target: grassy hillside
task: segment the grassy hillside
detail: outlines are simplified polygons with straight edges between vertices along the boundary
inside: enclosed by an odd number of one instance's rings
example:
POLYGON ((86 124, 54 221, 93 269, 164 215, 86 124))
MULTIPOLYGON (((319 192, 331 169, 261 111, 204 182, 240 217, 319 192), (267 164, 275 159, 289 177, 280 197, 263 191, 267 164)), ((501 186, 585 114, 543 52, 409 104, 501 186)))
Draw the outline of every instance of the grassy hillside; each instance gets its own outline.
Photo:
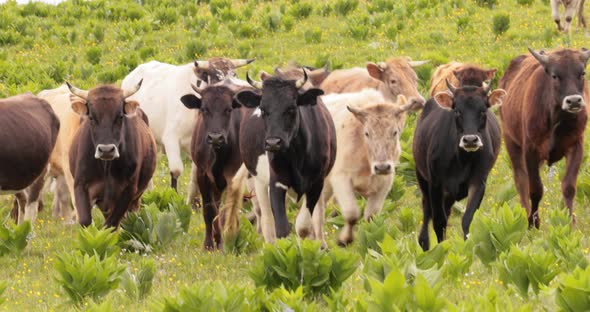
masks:
MULTIPOLYGON (((571 36, 558 33, 551 17, 548 1, 524 0, 390 0, 365 1, 347 0, 312 1, 308 0, 246 1, 213 0, 207 1, 116 1, 87 1, 76 0, 54 6, 37 3, 19 6, 14 3, 0 4, 0 97, 58 87, 66 79, 85 89, 103 82, 118 82, 137 65, 152 60, 180 64, 216 56, 258 59, 238 73, 244 78, 245 71, 272 70, 275 66, 294 61, 311 66, 321 66, 328 62, 333 69, 364 65, 368 61, 380 61, 392 56, 408 56, 415 60, 431 60, 428 64, 417 69, 420 79, 420 90, 425 96, 432 68, 452 60, 469 62, 497 68, 499 78, 511 59, 526 52, 528 48, 590 47, 584 31, 574 27, 571 36), (509 27, 505 32, 493 21, 502 15, 509 17, 509 27)), ((152 293, 143 301, 129 299, 120 288, 107 295, 104 309, 136 311, 157 310, 163 297, 176 297, 182 288, 195 284, 209 284, 217 280, 229 286, 254 289, 254 283, 247 274, 260 252, 236 256, 219 252, 202 252, 204 225, 200 214, 193 214, 190 229, 166 247, 147 256, 122 252, 117 259, 134 270, 141 259, 155 259, 156 271, 152 293)), ((75 309, 54 280, 56 253, 72 251, 80 227, 63 225, 45 209, 34 226, 34 236, 23 254, 0 256, 0 279, 6 281, 8 286, 2 297, 6 298, 0 309, 8 311, 58 311, 75 309)), ((556 310, 555 289, 565 277, 561 274, 537 295, 532 292, 526 297, 501 279, 501 260, 486 266, 475 256, 468 273, 440 281, 435 292, 460 311, 484 310, 556 310)), ((402 246, 414 245, 422 216, 419 193, 415 185, 410 160, 404 159, 393 194, 384 209, 385 224, 399 231, 395 241, 402 246)), ((543 244, 554 238, 548 219, 551 212, 563 207, 558 178, 548 179, 545 166, 541 174, 547 188, 540 209, 542 224, 540 231, 528 231, 518 246, 529 254, 553 249, 543 244)), ((484 214, 501 223, 494 211, 504 203, 518 210, 508 157, 503 149, 488 181, 488 190, 480 208, 484 214)), ((590 251, 588 242, 590 177, 585 160, 578 180, 579 190, 575 206, 578 222, 573 235, 582 239, 577 249, 587 258, 590 251)), ((372 297, 363 286, 367 264, 364 260, 340 292, 350 310, 372 297)), ((448 235, 456 246, 461 240, 460 220, 462 205, 458 204, 449 223, 448 235)), ((164 157, 160 157, 155 179, 156 189, 164 189, 169 183, 164 157)), ((322 298, 308 298, 298 309, 328 310, 331 306, 322 298)), ((336 248, 336 235, 340 222, 338 218, 328 220, 326 228, 330 248, 336 248)), ((409 156, 415 117, 411 115, 403 136, 403 149, 409 156)), ((178 189, 186 194, 187 178, 185 174, 178 189)), ((560 266, 560 273, 568 275, 574 268, 560 266)), ((347 249, 355 253, 361 248, 355 243, 347 249)), ((563 174, 564 163, 558 163, 559 177, 563 174)), ((11 204, 6 196, 1 203, 5 208, 11 204)))

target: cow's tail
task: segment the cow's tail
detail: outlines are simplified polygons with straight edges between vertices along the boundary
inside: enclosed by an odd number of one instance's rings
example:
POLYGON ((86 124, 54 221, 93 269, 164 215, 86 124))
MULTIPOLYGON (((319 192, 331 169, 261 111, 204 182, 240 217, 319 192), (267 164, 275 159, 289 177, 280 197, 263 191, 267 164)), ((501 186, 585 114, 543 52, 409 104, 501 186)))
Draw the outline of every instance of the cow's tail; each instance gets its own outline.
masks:
POLYGON ((243 198, 245 190, 245 187, 248 175, 248 170, 243 163, 233 178, 226 191, 224 202, 220 211, 219 215, 223 217, 224 223, 224 236, 234 237, 239 231, 239 214, 243 204, 243 198))

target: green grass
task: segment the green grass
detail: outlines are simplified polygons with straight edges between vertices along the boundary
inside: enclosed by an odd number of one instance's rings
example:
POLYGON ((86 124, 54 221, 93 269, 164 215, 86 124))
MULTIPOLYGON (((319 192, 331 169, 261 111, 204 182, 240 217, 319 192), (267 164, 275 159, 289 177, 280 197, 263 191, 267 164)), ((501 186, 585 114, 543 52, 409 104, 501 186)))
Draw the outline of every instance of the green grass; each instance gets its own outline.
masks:
MULTIPOLYGON (((295 60, 302 64, 322 66, 326 60, 334 67, 364 66, 367 61, 380 61, 392 56, 409 56, 416 60, 428 59, 432 62, 419 70, 421 94, 426 94, 431 70, 439 64, 453 60, 469 62, 497 68, 499 78, 511 59, 526 52, 529 46, 538 49, 590 46, 584 32, 574 26, 571 36, 557 33, 546 1, 535 1, 529 6, 519 6, 516 1, 497 1, 493 10, 470 0, 432 0, 359 1, 358 6, 344 16, 334 9, 349 1, 255 1, 216 1, 213 10, 203 1, 144 1, 145 7, 126 0, 120 1, 67 2, 56 7, 39 4, 20 6, 10 3, 0 7, 0 97, 31 91, 36 93, 43 89, 56 87, 66 79, 83 88, 89 88, 101 82, 119 82, 138 63, 154 60, 179 64, 215 56, 238 58, 257 57, 256 62, 239 71, 240 78, 245 76, 245 71, 256 72, 262 69, 271 72, 275 66, 295 60), (510 28, 497 37, 492 31, 495 14, 509 14, 510 28), (302 8, 312 7, 308 17, 302 8)), ((193 214, 190 229, 162 250, 148 256, 155 261, 156 271, 151 294, 141 302, 131 300, 118 289, 105 298, 113 310, 152 311, 164 297, 175 297, 182 288, 198 283, 222 282, 226 284, 255 288, 247 273, 257 254, 237 255, 202 251, 204 224, 200 215, 193 214)), ((8 284, 0 311, 58 311, 74 309, 54 280, 54 262, 56 253, 74 250, 79 226, 65 226, 51 217, 48 207, 34 225, 34 237, 21 255, 0 256, 0 279, 8 284)), ((497 309, 510 310, 523 307, 534 310, 556 309, 550 291, 524 299, 516 289, 503 287, 496 266, 486 267, 476 257, 468 273, 454 281, 443 281, 439 296, 467 310, 471 304, 486 301, 491 289, 495 289, 499 304, 497 309)), ((420 195, 410 176, 402 197, 384 208, 387 224, 398 228, 415 240, 420 223, 401 226, 400 220, 421 220, 420 195)), ((506 153, 503 149, 488 181, 488 189, 480 209, 488 212, 506 200, 512 207, 519 201, 513 195, 512 173, 506 153)), ((533 241, 545 238, 549 211, 563 208, 558 178, 548 181, 545 166, 542 173, 547 190, 540 206, 541 231, 529 231, 520 246, 531 246, 533 241)), ((587 258, 590 252, 588 238, 590 220, 589 197, 579 196, 576 201, 577 229, 583 233, 579 248, 587 258)), ((341 293, 352 305, 368 297, 363 285, 362 269, 358 269, 343 285, 341 293)), ((158 169, 154 177, 156 188, 161 189, 170 183, 163 155, 159 155, 158 169)), ((461 237, 459 204, 449 223, 448 237, 461 237)), ((122 253, 117 258, 133 270, 138 268, 142 255, 122 253)), ((337 219, 325 225, 329 247, 336 248, 337 219)), ((404 150, 409 151, 415 117, 409 117, 404 137, 404 150)), ((580 172, 579 185, 585 185, 590 196, 589 166, 585 161, 580 172)), ((188 158, 178 187, 184 197, 190 165, 188 158)), ((321 299, 314 300, 325 311, 329 306, 321 299)), ((10 198, 4 197, 0 203, 4 207, 10 206, 10 198)), ((565 165, 562 161, 557 167, 561 177, 565 165)), ((549 284, 551 290, 556 287, 559 277, 549 284)), ((348 249, 357 251, 356 243, 348 249)), ((45 203, 52 203, 47 195, 45 203)))

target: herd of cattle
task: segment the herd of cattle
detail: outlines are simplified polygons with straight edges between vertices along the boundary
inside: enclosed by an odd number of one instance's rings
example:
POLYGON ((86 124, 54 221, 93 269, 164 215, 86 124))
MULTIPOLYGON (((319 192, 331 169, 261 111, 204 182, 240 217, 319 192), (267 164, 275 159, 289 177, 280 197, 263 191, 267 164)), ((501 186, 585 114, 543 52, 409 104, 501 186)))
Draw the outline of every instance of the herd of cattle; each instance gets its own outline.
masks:
POLYGON ((360 195, 367 199, 363 217, 368 220, 380 211, 393 183, 395 168, 401 154, 400 139, 407 112, 422 110, 415 129, 413 147, 417 178, 422 195, 423 223, 418 240, 423 249, 429 249, 429 224, 431 220, 439 243, 443 239, 453 203, 468 197, 462 228, 466 238, 472 219, 484 196, 487 178, 498 156, 502 135, 511 160, 516 187, 531 226, 539 226, 538 206, 544 190, 538 170, 545 161, 550 165, 566 157, 566 171, 562 183, 564 201, 572 215, 577 176, 583 156, 583 139, 587 118, 585 103, 590 99, 584 73, 590 50, 563 49, 547 52, 529 50, 530 54, 513 58, 494 91, 490 86, 497 70, 455 62, 439 66, 432 76, 429 100, 425 100, 417 90, 418 80, 413 67, 425 64, 402 57, 378 63, 368 63, 366 67, 332 71, 302 67, 276 68, 274 75, 262 71, 259 82, 246 75, 246 81, 238 79, 235 69, 254 61, 216 58, 178 66, 153 61, 139 66, 124 79, 121 87, 102 85, 89 90, 82 90, 68 83, 52 90, 15 96, 0 101, 0 193, 16 195, 14 213, 16 221, 35 220, 46 178, 54 179, 53 213, 67 222, 91 223, 90 209, 95 205, 103 211, 106 226, 117 227, 126 213, 139 208, 142 194, 149 186, 156 167, 157 145, 163 146, 168 162, 172 188, 177 188, 177 179, 183 173, 182 150, 192 156, 192 166, 187 203, 202 203, 206 231, 204 247, 211 250, 222 247, 222 229, 235 226, 246 189, 251 192, 258 230, 268 243, 291 232, 285 208, 287 201, 303 202, 294 226, 298 235, 320 240, 325 247, 323 228, 326 203, 332 198, 340 207, 346 223, 338 238, 339 244, 346 245, 353 241, 353 227, 361 217, 356 198, 360 195), (491 110, 498 105, 502 126, 491 110))

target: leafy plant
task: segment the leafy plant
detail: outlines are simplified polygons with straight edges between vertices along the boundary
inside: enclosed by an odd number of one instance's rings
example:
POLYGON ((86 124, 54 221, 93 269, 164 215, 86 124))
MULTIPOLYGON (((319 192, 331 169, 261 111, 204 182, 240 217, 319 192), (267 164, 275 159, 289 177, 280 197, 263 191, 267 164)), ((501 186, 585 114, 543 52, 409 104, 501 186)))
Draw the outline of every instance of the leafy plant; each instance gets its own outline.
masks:
POLYGON ((120 250, 117 245, 118 241, 118 236, 117 232, 113 232, 112 229, 98 229, 94 223, 85 228, 81 228, 78 233, 78 249, 84 254, 92 256, 92 255, 97 254, 102 259, 115 254, 120 250))
POLYGON ((322 39, 322 33, 321 29, 317 28, 312 30, 307 30, 304 34, 305 42, 309 44, 314 43, 320 43, 322 39))
POLYGON ((181 290, 178 298, 164 298, 163 312, 198 311, 253 311, 257 309, 249 309, 250 305, 247 299, 247 295, 246 290, 240 287, 226 287, 219 282, 212 283, 196 284, 191 287, 181 290))
POLYGON ((148 192, 142 196, 142 204, 145 205, 155 204, 160 211, 171 211, 175 213, 181 223, 182 228, 185 233, 188 232, 192 211, 189 205, 186 204, 183 197, 171 188, 166 188, 162 190, 156 190, 148 192))
POLYGON ((135 300, 142 300, 148 295, 152 288, 153 284, 153 279, 155 275, 156 271, 154 262, 151 258, 147 260, 142 260, 139 266, 137 274, 135 274, 128 268, 125 272, 122 277, 121 285, 125 292, 128 297, 135 300))
POLYGON ((529 286, 535 294, 538 294, 541 285, 548 285, 560 271, 554 255, 546 250, 537 246, 530 246, 523 250, 516 246, 512 246, 508 252, 501 254, 499 261, 497 263, 500 278, 505 285, 514 284, 523 297, 528 297, 529 286))
POLYGON ((0 281, 0 305, 1 305, 7 300, 5 299, 7 298, 3 297, 4 293, 8 286, 8 285, 7 281, 0 281))
POLYGON ((555 300, 560 308, 564 311, 586 311, 590 309, 590 265, 584 269, 580 268, 575 269, 572 273, 562 277, 557 287, 556 296, 555 300))
POLYGON ((511 209, 507 204, 504 204, 497 209, 493 210, 491 215, 486 215, 479 209, 475 214, 470 229, 469 239, 468 241, 471 245, 475 254, 479 257, 482 262, 487 265, 495 260, 499 254, 508 250, 511 246, 520 242, 526 233, 528 226, 528 221, 525 210, 518 206, 511 209))
POLYGON ((156 205, 153 203, 143 207, 139 211, 128 214, 127 218, 122 221, 121 226, 122 231, 120 236, 120 240, 123 248, 131 251, 135 251, 143 253, 150 253, 155 248, 161 248, 167 245, 182 232, 181 224, 175 212, 161 212, 156 205))
POLYGON ((358 228, 358 240, 357 249, 363 258, 367 253, 369 249, 371 249, 381 254, 381 248, 380 244, 383 240, 386 233, 391 237, 399 237, 400 235, 399 231, 394 227, 389 226, 386 222, 387 218, 384 214, 379 214, 373 218, 370 222, 361 222, 358 228))
POLYGON ((86 58, 88 62, 94 65, 96 65, 100 62, 102 55, 102 49, 99 47, 90 47, 86 52, 86 58))
POLYGON ((338 13, 340 15, 345 16, 356 9, 358 7, 359 1, 357 0, 339 0, 334 3, 333 8, 334 6, 334 11, 338 13))
POLYGON ((247 253, 251 253, 260 249, 262 242, 259 235, 256 230, 253 224, 252 225, 244 215, 240 219, 240 224, 239 231, 236 235, 232 235, 224 232, 224 249, 226 253, 240 254, 247 253))
POLYGON ((117 288, 121 280, 125 267, 117 262, 116 257, 107 257, 103 259, 97 254, 92 255, 84 254, 80 251, 68 252, 64 251, 57 255, 54 267, 57 272, 55 279, 58 285, 62 287, 73 303, 80 304, 87 298, 91 298, 95 301, 99 301, 112 290, 117 288))
POLYGON ((508 14, 498 13, 500 14, 495 14, 493 18, 493 24, 492 28, 493 32, 496 36, 496 37, 501 35, 507 31, 509 29, 510 25, 510 17, 508 14))
POLYGON ((359 257, 343 249, 322 250, 320 241, 310 240, 296 240, 282 239, 277 241, 275 245, 265 245, 263 252, 257 259, 249 274, 256 286, 263 286, 268 289, 274 289, 282 286, 288 290, 295 290, 301 286, 306 294, 316 295, 328 293, 330 288, 338 289, 346 279, 350 277, 358 265, 359 257))
POLYGON ((28 243, 28 237, 32 229, 31 225, 29 221, 26 221, 22 223, 17 225, 4 223, 1 227, 0 225, 0 256, 8 254, 20 254, 26 247, 28 243))
POLYGON ((303 19, 309 17, 313 10, 313 5, 309 3, 296 3, 291 6, 291 7, 289 11, 291 15, 295 18, 299 19, 303 19))
POLYGON ((367 302, 367 311, 442 311, 446 309, 449 304, 439 293, 440 285, 431 287, 429 283, 422 275, 418 275, 415 279, 413 284, 408 284, 404 275, 398 268, 394 267, 382 282, 372 279, 369 280, 371 287, 371 292, 367 302))

